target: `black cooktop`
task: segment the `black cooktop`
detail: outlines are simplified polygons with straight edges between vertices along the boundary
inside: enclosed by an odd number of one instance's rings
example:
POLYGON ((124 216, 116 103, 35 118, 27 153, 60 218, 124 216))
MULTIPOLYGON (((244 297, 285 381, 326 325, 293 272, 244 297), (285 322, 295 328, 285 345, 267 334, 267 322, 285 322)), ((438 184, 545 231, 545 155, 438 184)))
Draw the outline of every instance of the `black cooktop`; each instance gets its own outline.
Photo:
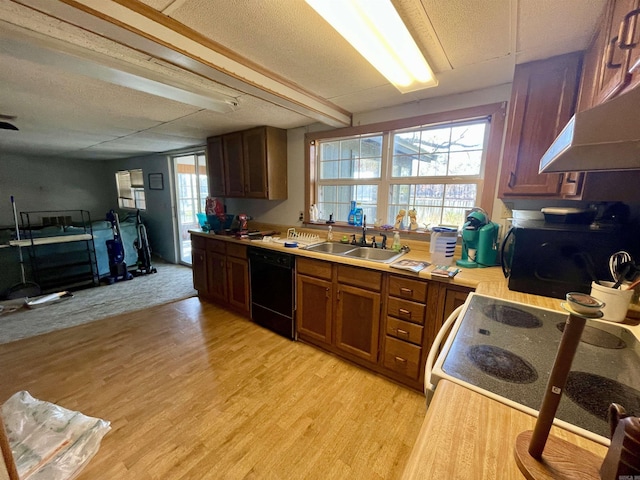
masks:
MULTIPOLYGON (((453 338, 449 348, 445 349, 434 366, 433 379, 450 378, 480 391, 491 392, 516 407, 523 406, 536 411, 540 408, 545 389, 568 314, 473 293, 469 297, 451 334, 453 338)), ((606 419, 609 403, 620 403, 631 415, 640 416, 640 344, 631 331, 618 324, 588 320, 556 416, 560 420, 609 439, 609 429, 606 419)))

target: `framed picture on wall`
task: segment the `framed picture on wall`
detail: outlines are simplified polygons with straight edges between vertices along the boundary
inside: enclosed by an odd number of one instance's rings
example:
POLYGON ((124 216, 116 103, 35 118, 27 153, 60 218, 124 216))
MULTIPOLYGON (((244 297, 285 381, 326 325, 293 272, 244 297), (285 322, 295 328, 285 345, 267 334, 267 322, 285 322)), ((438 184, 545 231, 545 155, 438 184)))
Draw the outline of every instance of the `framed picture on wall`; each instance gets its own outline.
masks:
POLYGON ((152 173, 148 174, 149 185, 149 189, 154 190, 162 190, 164 189, 163 180, 163 174, 161 173, 152 173))

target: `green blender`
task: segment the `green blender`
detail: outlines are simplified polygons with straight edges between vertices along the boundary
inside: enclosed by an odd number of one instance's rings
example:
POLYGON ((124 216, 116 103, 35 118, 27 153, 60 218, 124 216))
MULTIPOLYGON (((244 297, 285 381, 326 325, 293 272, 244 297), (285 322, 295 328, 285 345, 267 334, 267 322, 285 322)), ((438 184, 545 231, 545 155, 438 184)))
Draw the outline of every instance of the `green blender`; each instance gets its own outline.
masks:
POLYGON ((498 265, 498 241, 499 225, 490 221, 486 212, 476 207, 467 217, 462 229, 462 252, 461 259, 456 261, 456 265, 465 268, 489 267, 498 265))

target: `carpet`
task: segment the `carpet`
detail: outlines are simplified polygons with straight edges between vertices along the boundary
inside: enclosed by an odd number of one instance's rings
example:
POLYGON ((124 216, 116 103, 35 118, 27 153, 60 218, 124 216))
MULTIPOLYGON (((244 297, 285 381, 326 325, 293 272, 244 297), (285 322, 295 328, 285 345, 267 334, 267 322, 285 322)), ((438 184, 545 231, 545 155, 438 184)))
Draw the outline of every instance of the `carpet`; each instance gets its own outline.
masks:
MULTIPOLYGON (((7 313, 6 307, 0 315, 0 344, 70 327, 137 310, 198 295, 193 286, 191 267, 167 263, 154 259, 153 264, 158 273, 136 277, 131 280, 76 291, 71 298, 36 309, 20 308, 16 312, 7 313)), ((16 301, 0 302, 5 306, 16 305, 16 301)), ((18 306, 23 304, 18 300, 18 306)))

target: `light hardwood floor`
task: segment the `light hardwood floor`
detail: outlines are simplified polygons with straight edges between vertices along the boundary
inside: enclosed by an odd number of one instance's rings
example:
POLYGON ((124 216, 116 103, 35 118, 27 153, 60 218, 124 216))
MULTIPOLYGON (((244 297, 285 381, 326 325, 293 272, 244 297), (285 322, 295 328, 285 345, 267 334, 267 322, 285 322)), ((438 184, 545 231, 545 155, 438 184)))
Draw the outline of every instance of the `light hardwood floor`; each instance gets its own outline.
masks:
POLYGON ((113 429, 103 439, 100 450, 78 479, 399 479, 426 413, 424 396, 299 342, 292 342, 212 304, 191 299, 115 317, 11 343, 0 345, 0 403, 18 390, 28 390, 34 397, 110 421, 113 429))

